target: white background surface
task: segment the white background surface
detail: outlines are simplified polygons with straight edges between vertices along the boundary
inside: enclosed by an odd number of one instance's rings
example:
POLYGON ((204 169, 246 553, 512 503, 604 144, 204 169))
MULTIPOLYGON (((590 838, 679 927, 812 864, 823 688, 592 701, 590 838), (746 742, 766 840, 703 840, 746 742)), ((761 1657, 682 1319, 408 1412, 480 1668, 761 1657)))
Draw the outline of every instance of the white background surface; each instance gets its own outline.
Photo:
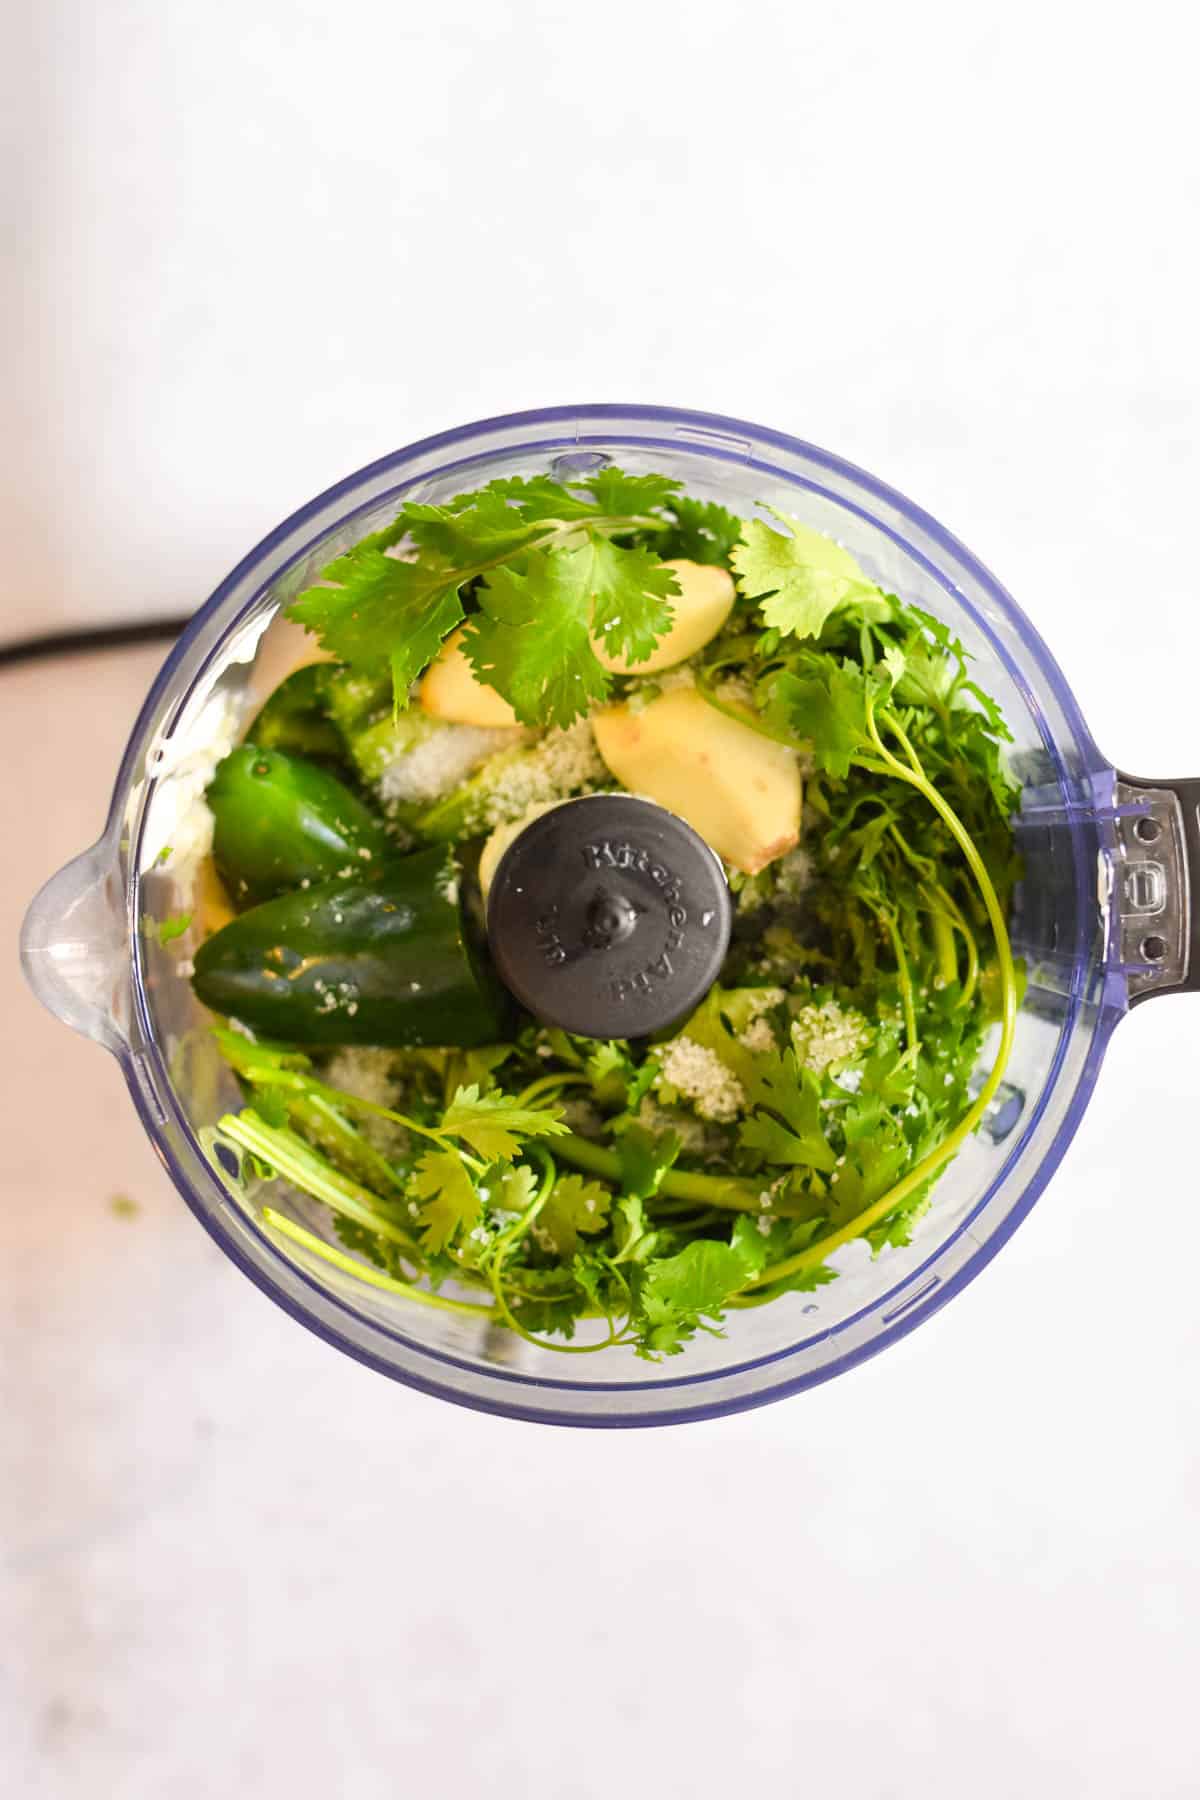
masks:
MULTIPOLYGON (((658 400, 743 414, 839 449, 922 501, 988 561, 1046 632, 1106 750, 1140 772, 1198 772, 1196 559, 1198 290, 1194 75, 1177 7, 860 5, 426 5, 44 0, 13 43, 8 171, 19 229, 4 275, 16 407, 4 439, 4 635, 193 607, 266 528, 345 471, 410 439, 489 412, 565 400, 658 400)), ((5 1790, 28 1800, 200 1800, 230 1790, 273 1796, 718 1794, 1164 1800, 1200 1789, 1193 1706, 1200 1596, 1200 1198, 1194 1153, 1199 1001, 1149 1007, 1124 1026, 1069 1162, 1018 1237, 966 1296, 884 1358, 807 1397, 728 1422, 648 1434, 568 1434, 472 1417, 390 1386, 304 1335, 222 1262, 164 1181, 108 1061, 36 1011, 8 966, 4 977, 3 1634, 5 1790)), ((96 833, 116 757, 157 653, 0 673, 0 755, 39 746, 32 773, 4 783, 5 907, 13 926, 34 883, 96 833)))

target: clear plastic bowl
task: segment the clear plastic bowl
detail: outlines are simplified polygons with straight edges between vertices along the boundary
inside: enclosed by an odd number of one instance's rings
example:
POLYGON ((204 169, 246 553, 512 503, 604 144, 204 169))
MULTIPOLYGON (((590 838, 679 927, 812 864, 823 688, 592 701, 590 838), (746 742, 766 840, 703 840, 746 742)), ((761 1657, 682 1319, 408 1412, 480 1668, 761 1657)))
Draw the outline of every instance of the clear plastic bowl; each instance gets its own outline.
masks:
MULTIPOLYGON (((594 1426, 643 1425, 703 1418, 765 1402, 831 1378, 910 1331, 976 1276, 1029 1210, 1062 1157, 1091 1093, 1110 1032, 1138 992, 1188 984, 1185 870, 1160 863, 1170 909, 1184 917, 1181 979, 1168 926, 1169 954, 1155 966, 1131 953, 1123 822, 1159 815, 1176 843, 1168 790, 1130 791, 1093 743, 1061 671, 1032 625, 973 555, 916 506, 846 462, 797 440, 731 419, 647 406, 553 408, 472 424, 383 457, 299 510, 247 556, 199 611, 164 663, 131 734, 102 838, 51 880, 32 903, 23 934, 23 961, 34 990, 52 1010, 116 1054, 149 1137, 188 1205, 234 1263, 297 1320, 368 1365, 431 1394, 511 1417, 594 1426), (1013 767, 1025 790, 1018 825, 1027 864, 1013 927, 1030 975, 1008 1077, 983 1127, 944 1176, 910 1246, 873 1257, 859 1244, 838 1253, 839 1279, 817 1291, 730 1316, 724 1337, 702 1336, 679 1357, 654 1365, 617 1348, 579 1359, 537 1349, 510 1334, 373 1290, 268 1234, 259 1224, 257 1185, 224 1178, 203 1149, 202 1134, 238 1096, 191 993, 179 943, 159 944, 152 923, 196 906, 195 803, 247 710, 263 698, 275 615, 342 548, 390 519, 402 497, 437 501, 502 474, 583 474, 609 460, 678 477, 690 492, 747 514, 766 501, 839 538, 878 583, 949 621, 976 660, 977 679, 1000 700, 1014 735, 1013 767)), ((297 1200, 296 1216, 327 1233, 321 1209, 297 1200)))

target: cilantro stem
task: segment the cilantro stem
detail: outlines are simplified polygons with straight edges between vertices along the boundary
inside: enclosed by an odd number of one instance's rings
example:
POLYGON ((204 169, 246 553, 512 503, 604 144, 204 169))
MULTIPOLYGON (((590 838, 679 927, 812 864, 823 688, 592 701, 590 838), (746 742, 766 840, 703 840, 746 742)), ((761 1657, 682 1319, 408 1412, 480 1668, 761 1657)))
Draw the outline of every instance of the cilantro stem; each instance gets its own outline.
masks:
POLYGON ((417 1255, 417 1247, 411 1235, 376 1210, 379 1197, 340 1172, 293 1131, 268 1125, 251 1107, 225 1116, 219 1121, 219 1131, 276 1171, 277 1176, 372 1232, 403 1247, 411 1255, 417 1255))
POLYGON ((295 1087, 256 1077, 253 1072, 243 1072, 243 1080, 258 1086, 282 1086, 288 1121, 308 1141, 327 1154, 342 1171, 371 1189, 395 1192, 404 1188, 406 1176, 382 1152, 375 1148, 335 1105, 313 1089, 311 1083, 298 1082, 295 1087))
MULTIPOLYGON (((762 1183, 742 1183, 735 1177, 710 1176, 702 1173, 671 1168, 663 1173, 658 1191, 665 1198, 690 1201, 727 1210, 749 1213, 760 1213, 766 1210, 761 1200, 762 1183)), ((554 1153, 573 1167, 597 1176, 620 1189, 622 1177, 620 1160, 617 1153, 574 1134, 554 1138, 554 1153)))
POLYGON ((617 515, 586 517, 580 520, 560 522, 562 530, 574 530, 583 529, 620 535, 635 531, 656 531, 663 534, 672 528, 668 521, 657 519, 650 515, 636 515, 628 517, 617 515))
MULTIPOLYGON (((368 1284, 434 1308, 466 1316, 491 1320, 495 1317, 496 1307, 452 1298, 390 1276, 372 1265, 361 1262, 338 1249, 270 1206, 263 1206, 261 1219, 268 1228, 292 1240, 333 1266, 368 1284)), ((587 1308, 580 1316, 606 1316, 593 1308, 587 1308)), ((555 1351, 570 1347, 544 1343, 539 1346, 555 1351)), ((597 1346, 575 1346, 576 1350, 610 1347, 607 1343, 597 1346)), ((459 1279, 479 1279, 462 1270, 459 1279)), ((530 1294, 526 1289, 527 1297, 539 1299, 547 1296, 530 1294)))
POLYGON ((529 1159, 541 1165, 542 1178, 536 1193, 517 1218, 496 1237, 494 1249, 502 1254, 493 1265, 493 1271, 512 1248, 525 1234, 549 1197, 557 1178, 557 1171, 551 1158, 539 1145, 527 1146, 526 1153, 529 1159))
POLYGON ((330 1103, 373 1116, 381 1117, 399 1125, 408 1131, 433 1141, 439 1148, 452 1150, 475 1174, 482 1174, 488 1165, 461 1147, 452 1134, 421 1125, 406 1115, 347 1091, 331 1087, 313 1077, 268 1067, 261 1070, 247 1069, 248 1078, 262 1084, 301 1089, 330 1103))
MULTIPOLYGON (((629 1324, 632 1316, 633 1304, 633 1298, 629 1284, 623 1272, 618 1266, 620 1259, 604 1256, 602 1260, 605 1266, 615 1278, 619 1284, 625 1301, 627 1316, 625 1326, 629 1324)), ((606 1315, 611 1329, 612 1325, 611 1315, 606 1315)))
POLYGON ((342 1252, 273 1208, 267 1206, 262 1209, 262 1220, 272 1230, 294 1241, 334 1266, 377 1288, 399 1294, 428 1306, 469 1316, 491 1317, 494 1311, 493 1306, 458 1300, 438 1294, 393 1277, 342 1252))
MULTIPOLYGON (((723 1222, 728 1225, 727 1213, 718 1207, 697 1208, 689 1204, 680 1203, 676 1206, 654 1207, 654 1223, 669 1226, 671 1230, 697 1233, 723 1222)), ((763 1212, 768 1210, 764 1203, 763 1212)))
MULTIPOLYGON (((995 940, 1000 973, 1003 1040, 997 1063, 1006 1063, 1015 1029, 1017 994, 1016 976, 1007 926, 992 879, 975 842, 953 809, 925 775, 899 722, 890 711, 884 714, 885 721, 899 738, 903 746, 916 763, 916 769, 910 772, 889 753, 879 738, 873 714, 873 704, 868 704, 868 724, 877 747, 882 753, 885 769, 911 784, 936 811, 960 848, 980 892, 995 940)), ((1003 1071, 995 1077, 997 1087, 1003 1071)))
POLYGON ((619 1342, 628 1320, 619 1329, 608 1316, 609 1336, 597 1344, 577 1345, 550 1343, 527 1330, 513 1315, 505 1295, 502 1278, 504 1263, 513 1246, 530 1227, 550 1196, 557 1178, 557 1172, 550 1156, 539 1146, 529 1146, 528 1154, 543 1164, 543 1177, 537 1193, 523 1210, 519 1218, 496 1239, 496 1253, 489 1269, 489 1278, 497 1309, 510 1329, 526 1341, 538 1348, 567 1353, 584 1354, 610 1348, 619 1342))
POLYGON ((888 826, 888 834, 896 844, 907 862, 922 879, 930 882, 933 878, 935 866, 933 859, 922 855, 912 849, 905 836, 893 819, 888 826))
POLYGON ((584 1073, 563 1072, 545 1075, 533 1081, 516 1096, 513 1104, 518 1107, 528 1107, 531 1101, 547 1093, 555 1092, 567 1085, 590 1085, 589 1077, 584 1073))
POLYGON ((557 1155, 573 1167, 595 1175, 615 1185, 620 1184, 621 1174, 620 1162, 617 1153, 571 1133, 556 1140, 555 1147, 557 1155))
POLYGON ((956 929, 964 939, 968 963, 968 972, 960 999, 962 1005, 967 1006, 973 997, 978 975, 978 951, 974 936, 956 902, 936 878, 932 859, 921 855, 912 849, 894 820, 888 827, 888 832, 909 865, 921 879, 921 886, 933 923, 935 948, 940 978, 949 985, 958 979, 958 961, 953 946, 953 933, 956 929))
POLYGON ((937 970, 938 984, 945 986, 954 986, 958 977, 958 962, 953 925, 949 917, 942 909, 932 906, 930 912, 937 970))
POLYGON ((915 1064, 919 1052, 914 989, 907 957, 894 911, 886 907, 876 907, 864 897, 864 901, 883 925, 891 941, 900 986, 906 1038, 906 1060, 915 1064))
MULTIPOLYGON (((967 961, 967 971, 962 986, 959 1003, 963 1007, 969 1006, 974 997, 979 975, 979 960, 978 947, 975 936, 956 902, 940 883, 930 882, 926 887, 935 905, 940 905, 953 927, 963 938, 967 961)), ((955 979, 957 976, 957 960, 955 966, 955 979)))
POLYGON ((898 719, 888 710, 882 715, 884 723, 894 732, 914 767, 900 761, 884 744, 875 721, 873 698, 867 698, 867 728, 879 758, 855 757, 857 765, 869 771, 903 780, 920 792, 940 817, 961 850, 980 893, 996 943, 1001 995, 1001 1040, 991 1070, 977 1098, 955 1128, 889 1191, 848 1223, 794 1255, 758 1274, 742 1292, 764 1287, 821 1264, 837 1249, 862 1236, 937 1174, 955 1156, 983 1118, 998 1089, 1011 1054, 1016 1029, 1017 983, 1007 926, 993 882, 974 841, 951 806, 927 778, 898 719))

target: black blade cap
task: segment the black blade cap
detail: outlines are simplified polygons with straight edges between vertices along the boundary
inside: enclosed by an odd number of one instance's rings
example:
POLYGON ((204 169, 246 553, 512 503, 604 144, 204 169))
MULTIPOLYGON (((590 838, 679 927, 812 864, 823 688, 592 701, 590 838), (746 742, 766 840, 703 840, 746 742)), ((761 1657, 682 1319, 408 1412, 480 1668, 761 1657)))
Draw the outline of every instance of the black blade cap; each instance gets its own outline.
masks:
POLYGON ((631 1038, 650 1035, 684 1018, 699 1002, 718 977, 728 946, 733 909, 721 862, 687 822, 653 802, 621 793, 570 800, 534 819, 510 845, 497 866, 488 897, 487 925, 490 954, 502 981, 525 1008, 543 1022, 587 1038, 631 1038))

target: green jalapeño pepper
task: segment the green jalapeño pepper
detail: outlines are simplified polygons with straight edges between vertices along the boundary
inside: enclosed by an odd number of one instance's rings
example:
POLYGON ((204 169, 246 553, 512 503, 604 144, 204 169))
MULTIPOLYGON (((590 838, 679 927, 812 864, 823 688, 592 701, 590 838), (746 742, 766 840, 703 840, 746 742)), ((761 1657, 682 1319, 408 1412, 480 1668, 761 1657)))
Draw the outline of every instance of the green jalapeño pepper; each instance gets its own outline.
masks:
POLYGON ((205 796, 214 816, 213 860, 236 905, 270 898, 305 881, 323 882, 337 875, 362 879, 378 872, 388 848, 384 826, 337 777, 309 761, 247 743, 228 755, 218 766, 205 796))
POLYGON ((208 939, 194 956, 193 987, 202 1002, 263 1034, 295 1044, 471 1047, 504 1039, 512 1024, 512 1004, 492 972, 459 897, 459 865, 444 847, 436 847, 392 860, 380 878, 368 882, 336 880, 269 901, 242 914, 208 939))
POLYGON ((342 735, 328 712, 329 689, 336 665, 317 663, 304 666, 295 671, 276 688, 255 717, 247 736, 248 740, 263 749, 274 749, 311 758, 322 763, 346 764, 346 748, 342 735))

